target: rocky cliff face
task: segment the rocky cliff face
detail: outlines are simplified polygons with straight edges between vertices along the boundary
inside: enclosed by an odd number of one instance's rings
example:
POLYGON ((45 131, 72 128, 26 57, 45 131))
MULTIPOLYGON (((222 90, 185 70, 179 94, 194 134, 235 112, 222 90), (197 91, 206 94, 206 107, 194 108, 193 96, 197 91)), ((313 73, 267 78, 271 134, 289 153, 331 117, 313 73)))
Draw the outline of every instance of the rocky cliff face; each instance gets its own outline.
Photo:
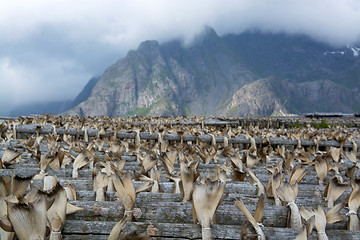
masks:
POLYGON ((161 45, 156 41, 147 41, 142 43, 136 51, 130 51, 127 56, 108 68, 94 88, 89 98, 71 110, 69 114, 121 116, 134 115, 161 115, 222 114, 231 98, 238 88, 257 79, 255 75, 238 63, 220 37, 209 28, 204 36, 193 47, 183 48, 180 43, 175 41, 161 45))
POLYGON ((274 115, 279 116, 291 113, 299 114, 309 112, 345 112, 343 113, 358 111, 359 107, 360 97, 358 93, 358 89, 351 89, 344 87, 329 80, 321 80, 310 82, 306 82, 300 83, 287 80, 277 80, 273 79, 264 79, 258 80, 239 89, 233 96, 231 101, 226 110, 226 115, 231 116, 267 116, 274 115))
POLYGON ((339 50, 313 41, 303 36, 293 36, 252 33, 219 37, 212 29, 208 28, 190 47, 183 47, 179 41, 168 42, 161 45, 156 41, 144 41, 137 50, 130 51, 126 56, 108 68, 93 89, 91 94, 86 100, 70 110, 68 114, 120 116, 147 115, 213 115, 248 116, 319 111, 331 111, 352 112, 360 110, 358 92, 360 73, 360 58, 352 55, 351 49, 345 49, 343 54, 336 54, 339 50))

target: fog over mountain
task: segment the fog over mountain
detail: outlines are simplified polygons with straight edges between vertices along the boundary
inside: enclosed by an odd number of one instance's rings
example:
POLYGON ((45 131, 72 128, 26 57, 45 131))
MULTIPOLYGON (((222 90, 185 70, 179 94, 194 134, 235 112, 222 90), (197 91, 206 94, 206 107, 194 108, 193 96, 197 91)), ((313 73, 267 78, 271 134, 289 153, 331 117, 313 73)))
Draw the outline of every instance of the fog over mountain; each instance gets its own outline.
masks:
POLYGON ((249 31, 237 35, 231 34, 221 37, 211 28, 207 27, 191 46, 184 47, 180 41, 174 40, 161 44, 157 41, 143 41, 136 50, 129 51, 127 55, 108 67, 94 87, 86 100, 65 113, 86 116, 118 116, 199 115, 230 116, 238 117, 245 116, 275 116, 319 111, 324 112, 360 112, 360 68, 359 47, 354 45, 340 48, 334 48, 327 44, 317 42, 304 35, 294 35, 265 33, 249 31))
POLYGON ((250 30, 255 30, 266 33, 304 34, 318 41, 337 47, 343 47, 360 41, 360 2, 356 0, 297 0, 293 1, 283 0, 266 1, 258 0, 240 0, 218 1, 214 0, 184 1, 170 1, 162 0, 146 1, 134 0, 117 1, 113 0, 103 1, 37 0, 29 1, 0 1, 0 90, 0 115, 6 114, 9 110, 18 105, 43 101, 73 100, 91 77, 102 73, 110 64, 125 56, 129 49, 136 49, 139 44, 146 40, 158 40, 161 44, 178 38, 183 46, 189 46, 206 25, 214 28, 218 35, 223 36, 230 33, 237 34, 250 30))

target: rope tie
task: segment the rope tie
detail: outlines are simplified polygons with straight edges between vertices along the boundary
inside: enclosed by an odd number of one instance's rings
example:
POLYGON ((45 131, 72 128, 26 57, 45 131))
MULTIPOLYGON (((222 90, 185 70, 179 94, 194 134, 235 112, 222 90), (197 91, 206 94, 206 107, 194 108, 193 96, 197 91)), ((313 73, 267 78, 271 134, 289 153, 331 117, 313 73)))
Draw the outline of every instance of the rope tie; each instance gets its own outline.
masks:
POLYGON ((292 201, 288 203, 287 206, 288 207, 293 204, 296 204, 294 203, 296 202, 292 201))
POLYGON ((61 231, 57 232, 53 231, 51 231, 51 234, 54 235, 61 235, 61 231))
POLYGON ((345 214, 347 215, 345 216, 354 215, 358 215, 356 214, 358 213, 353 210, 349 210, 349 212, 345 214))
POLYGON ((211 228, 209 227, 205 228, 201 228, 204 230, 211 230, 211 228))

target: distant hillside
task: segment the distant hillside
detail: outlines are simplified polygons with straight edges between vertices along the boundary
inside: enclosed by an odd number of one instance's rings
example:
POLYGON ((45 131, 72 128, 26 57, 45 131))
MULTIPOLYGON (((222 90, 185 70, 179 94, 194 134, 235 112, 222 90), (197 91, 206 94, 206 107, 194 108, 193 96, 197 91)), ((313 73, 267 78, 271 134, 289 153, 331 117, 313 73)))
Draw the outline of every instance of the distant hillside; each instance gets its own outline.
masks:
POLYGON ((27 104, 16 107, 10 111, 9 115, 10 117, 27 116, 33 114, 39 115, 42 114, 56 114, 61 113, 70 109, 70 106, 72 102, 73 101, 70 100, 66 101, 57 101, 43 102, 27 104))
POLYGON ((360 100, 359 89, 350 89, 328 80, 321 80, 309 82, 299 82, 284 80, 280 80, 270 79, 262 79, 246 85, 237 91, 233 96, 231 101, 226 110, 226 115, 235 117, 244 116, 279 116, 291 113, 322 112, 341 112, 345 113, 360 112, 360 100))
POLYGON ((249 116, 307 112, 312 111, 341 111, 346 112, 359 111, 360 102, 358 96, 348 96, 359 92, 360 68, 360 58, 356 56, 360 49, 355 46, 351 46, 338 49, 314 41, 302 35, 268 34, 248 32, 237 35, 228 35, 220 38, 213 29, 207 28, 191 46, 185 47, 178 41, 172 41, 160 45, 157 41, 146 41, 140 44, 137 50, 133 50, 106 70, 94 87, 89 97, 84 101, 66 113, 69 114, 119 116, 148 115, 216 115, 249 116))
POLYGON ((360 60, 359 53, 360 49, 354 46, 350 46, 342 48, 334 48, 328 45, 317 42, 304 35, 264 34, 256 32, 251 32, 238 35, 228 35, 224 37, 224 40, 233 51, 234 55, 238 56, 238 60, 250 70, 258 75, 262 78, 266 78, 270 76, 280 79, 286 79, 301 82, 322 80, 326 79, 348 87, 360 86, 360 60))
POLYGON ((90 95, 92 91, 92 90, 96 84, 99 80, 101 78, 98 76, 96 77, 92 77, 85 86, 82 90, 77 96, 71 103, 68 107, 68 109, 67 110, 72 108, 76 106, 82 102, 86 100, 87 100, 90 95))
POLYGON ((34 103, 22 105, 14 108, 9 114, 10 117, 25 116, 32 114, 58 114, 67 111, 72 108, 76 106, 87 99, 90 95, 93 88, 96 84, 100 77, 92 77, 89 81, 78 95, 74 100, 54 101, 34 103))

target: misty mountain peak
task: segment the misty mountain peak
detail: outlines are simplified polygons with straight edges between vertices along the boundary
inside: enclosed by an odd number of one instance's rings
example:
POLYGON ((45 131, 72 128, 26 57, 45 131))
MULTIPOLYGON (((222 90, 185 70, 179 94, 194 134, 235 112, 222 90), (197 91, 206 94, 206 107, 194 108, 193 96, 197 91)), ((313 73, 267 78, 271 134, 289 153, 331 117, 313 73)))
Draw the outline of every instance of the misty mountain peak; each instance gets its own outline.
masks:
POLYGON ((215 42, 222 39, 220 38, 222 37, 218 36, 218 35, 214 29, 208 26, 205 26, 202 32, 200 33, 194 38, 193 45, 199 45, 203 44, 207 42, 215 42))
POLYGON ((204 38, 209 38, 207 39, 215 38, 219 38, 218 34, 216 32, 213 28, 209 26, 205 26, 204 31, 203 29, 203 34, 204 38))
POLYGON ((158 49, 159 49, 160 46, 158 41, 154 40, 148 40, 143 42, 139 45, 139 46, 137 50, 140 52, 145 53, 158 49))
POLYGON ((135 50, 106 70, 103 76, 97 83, 88 99, 77 106, 68 113, 74 114, 120 116, 147 115, 226 115, 233 116, 266 115, 284 112, 298 113, 316 111, 360 111, 360 92, 358 81, 360 74, 360 58, 334 55, 324 55, 325 51, 333 52, 339 50, 300 35, 270 34, 255 32, 247 32, 237 35, 218 36, 212 28, 206 27, 191 47, 182 47, 179 41, 168 42, 160 45, 157 41, 145 41, 135 50), (331 95, 330 99, 325 97, 331 95))
POLYGON ((155 61, 160 58, 161 54, 159 42, 155 40, 148 40, 141 43, 137 50, 138 53, 143 56, 149 61, 153 62, 155 59, 155 61))

